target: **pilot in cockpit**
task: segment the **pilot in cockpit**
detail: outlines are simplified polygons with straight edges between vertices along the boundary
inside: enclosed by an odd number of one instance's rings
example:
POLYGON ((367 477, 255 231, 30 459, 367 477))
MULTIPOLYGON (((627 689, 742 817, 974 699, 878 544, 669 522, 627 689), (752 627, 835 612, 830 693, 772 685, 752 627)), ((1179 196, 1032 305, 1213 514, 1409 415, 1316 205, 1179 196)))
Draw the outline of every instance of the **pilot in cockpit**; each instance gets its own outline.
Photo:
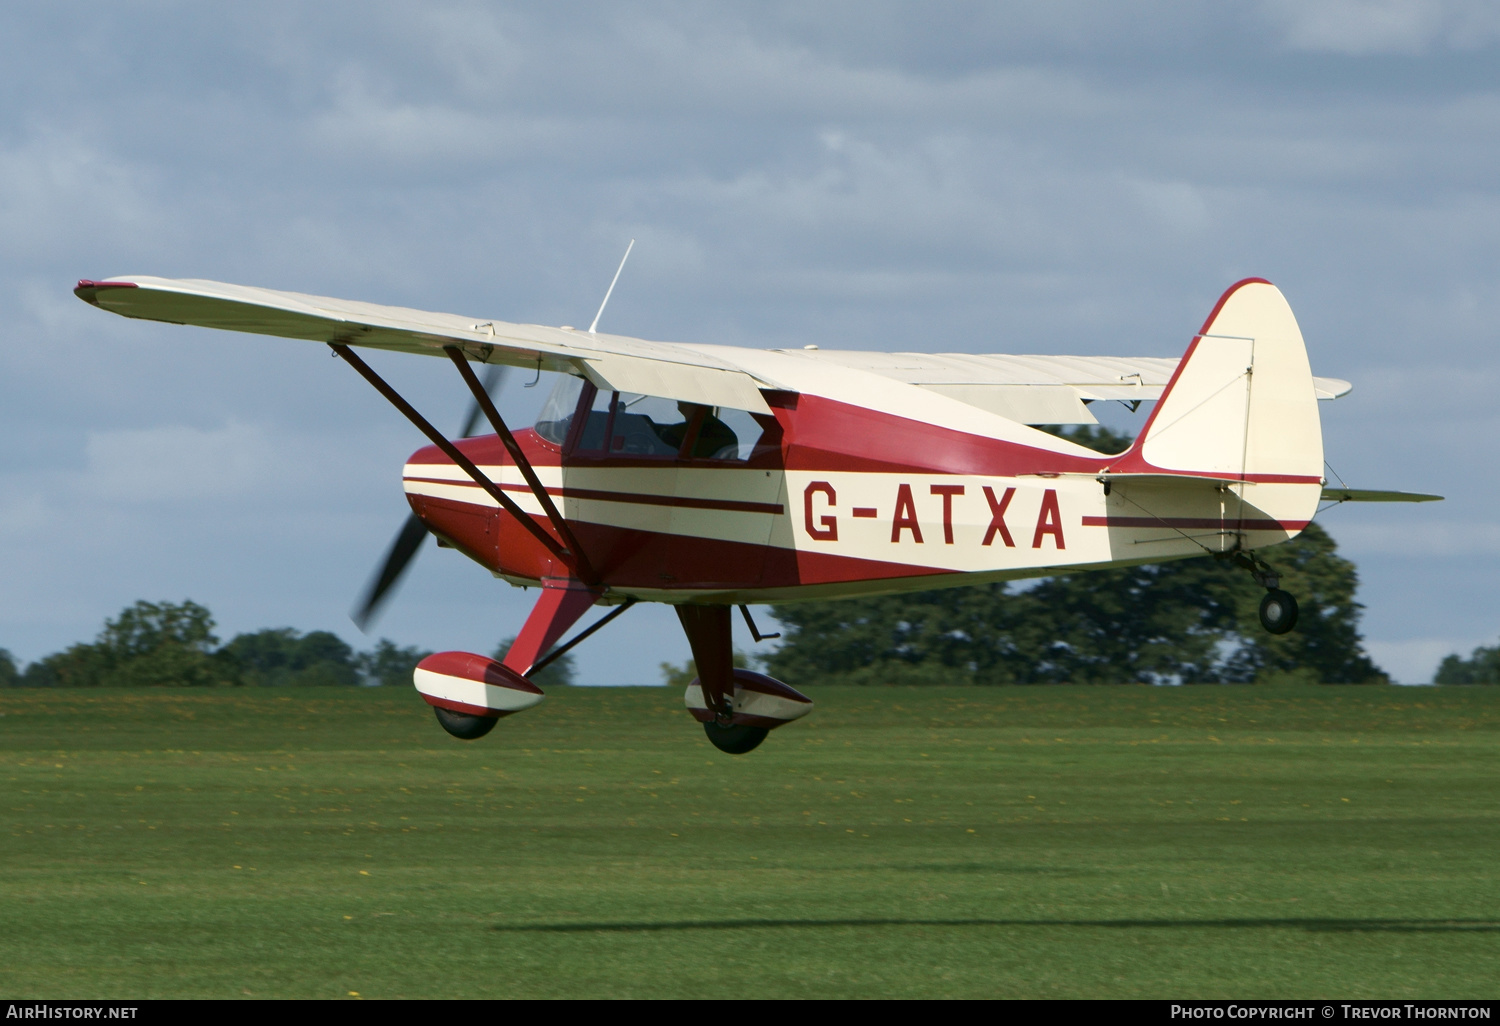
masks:
POLYGON ((683 417, 682 421, 658 427, 657 432, 663 441, 681 451, 684 441, 697 429, 690 451, 684 455, 693 458, 734 458, 738 455, 739 439, 734 431, 714 414, 713 409, 680 400, 676 405, 683 417))

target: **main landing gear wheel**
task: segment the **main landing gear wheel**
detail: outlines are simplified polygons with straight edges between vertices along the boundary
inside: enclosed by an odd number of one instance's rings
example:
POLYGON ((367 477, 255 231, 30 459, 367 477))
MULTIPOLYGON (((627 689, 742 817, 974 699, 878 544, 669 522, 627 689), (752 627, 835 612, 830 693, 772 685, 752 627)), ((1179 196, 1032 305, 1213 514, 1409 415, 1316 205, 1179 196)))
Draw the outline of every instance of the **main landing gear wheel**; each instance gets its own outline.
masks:
POLYGON ((481 738, 491 731, 498 721, 498 717, 485 717, 452 711, 438 706, 432 706, 439 723, 446 732, 459 739, 470 740, 481 738))
POLYGON ((1266 594, 1259 606, 1259 619, 1265 630, 1272 634, 1281 635, 1289 632, 1295 627, 1298 617, 1298 606, 1294 597, 1286 591, 1272 588, 1266 594))
POLYGON ((722 726, 714 722, 704 722, 703 726, 707 737, 716 748, 728 754, 745 754, 755 749, 766 737, 769 732, 767 728, 753 726, 746 724, 737 724, 722 726))

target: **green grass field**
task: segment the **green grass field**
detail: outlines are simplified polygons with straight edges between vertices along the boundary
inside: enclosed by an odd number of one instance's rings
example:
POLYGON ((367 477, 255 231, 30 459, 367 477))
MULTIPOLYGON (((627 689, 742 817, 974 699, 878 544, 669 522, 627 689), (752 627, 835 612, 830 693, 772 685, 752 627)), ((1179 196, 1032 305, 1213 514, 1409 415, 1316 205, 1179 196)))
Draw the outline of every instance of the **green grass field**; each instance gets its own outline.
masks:
POLYGON ((1500 985, 1500 688, 1282 687, 808 689, 819 708, 742 758, 712 750, 671 691, 562 689, 476 743, 449 740, 411 689, 176 691, 8 691, 1 693, 0 989, 6 997, 781 996, 1496 997, 1500 985))

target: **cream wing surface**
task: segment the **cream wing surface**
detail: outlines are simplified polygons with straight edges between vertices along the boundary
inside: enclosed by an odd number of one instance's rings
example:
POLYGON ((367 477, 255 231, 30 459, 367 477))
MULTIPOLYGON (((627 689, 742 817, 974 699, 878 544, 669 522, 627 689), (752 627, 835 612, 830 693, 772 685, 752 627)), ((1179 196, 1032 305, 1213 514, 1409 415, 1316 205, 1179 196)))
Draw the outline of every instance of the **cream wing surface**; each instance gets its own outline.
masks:
MULTIPOLYGON (((833 375, 898 383, 1019 424, 1095 423, 1087 403, 1100 400, 1147 401, 1159 399, 1179 361, 1171 357, 1094 357, 945 353, 937 354, 816 349, 759 351, 711 345, 660 342, 530 324, 521 324, 203 280, 123 275, 102 281, 80 281, 75 292, 84 301, 126 317, 436 356, 455 344, 473 361, 581 374, 603 388, 768 413, 761 388, 820 393, 833 375)), ((1313 378, 1316 395, 1325 400, 1346 394, 1352 386, 1335 378, 1313 378)))
POLYGON ((769 413, 759 388, 768 386, 708 353, 672 344, 526 324, 520 324, 208 281, 140 276, 123 276, 101 281, 81 281, 74 292, 86 302, 126 317, 444 357, 443 348, 456 345, 473 361, 582 374, 601 387, 769 413))

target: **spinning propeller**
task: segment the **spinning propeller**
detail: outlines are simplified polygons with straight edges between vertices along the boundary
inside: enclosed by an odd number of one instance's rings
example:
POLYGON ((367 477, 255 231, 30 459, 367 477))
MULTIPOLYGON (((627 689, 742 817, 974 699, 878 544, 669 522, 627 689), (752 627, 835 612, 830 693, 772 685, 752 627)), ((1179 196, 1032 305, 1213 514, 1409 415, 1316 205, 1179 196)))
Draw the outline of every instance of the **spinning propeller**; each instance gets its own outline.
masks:
MULTIPOLYGON (((429 532, 424 523, 414 514, 410 514, 392 543, 377 573, 371 580, 351 614, 351 619, 364 632, 375 619, 381 608, 415 556, 429 532)), ((484 391, 494 400, 502 387, 507 368, 502 365, 487 366, 483 382, 484 391)), ((471 437, 483 414, 479 404, 476 400, 471 405, 457 438, 471 437)))

